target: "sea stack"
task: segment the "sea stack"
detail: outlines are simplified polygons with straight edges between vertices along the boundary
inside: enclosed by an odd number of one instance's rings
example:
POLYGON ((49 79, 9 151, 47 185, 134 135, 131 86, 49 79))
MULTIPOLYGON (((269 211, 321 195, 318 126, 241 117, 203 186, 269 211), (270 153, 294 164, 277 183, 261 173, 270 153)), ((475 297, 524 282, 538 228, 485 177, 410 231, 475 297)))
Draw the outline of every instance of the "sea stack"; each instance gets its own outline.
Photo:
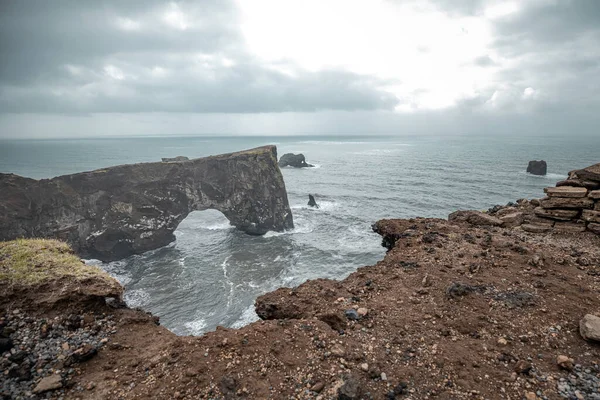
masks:
POLYGON ((527 169, 527 172, 532 174, 535 175, 546 175, 547 171, 547 165, 546 161, 542 160, 538 161, 536 160, 532 160, 534 161, 529 161, 527 169))
POLYGON ((313 195, 309 194, 309 199, 308 206, 318 208, 320 208, 318 204, 317 204, 315 199, 313 195))
POLYGON ((313 165, 306 163, 305 157, 302 153, 298 154, 288 153, 282 156, 279 161, 279 167, 284 167, 289 166, 297 168, 301 168, 314 167, 313 165))

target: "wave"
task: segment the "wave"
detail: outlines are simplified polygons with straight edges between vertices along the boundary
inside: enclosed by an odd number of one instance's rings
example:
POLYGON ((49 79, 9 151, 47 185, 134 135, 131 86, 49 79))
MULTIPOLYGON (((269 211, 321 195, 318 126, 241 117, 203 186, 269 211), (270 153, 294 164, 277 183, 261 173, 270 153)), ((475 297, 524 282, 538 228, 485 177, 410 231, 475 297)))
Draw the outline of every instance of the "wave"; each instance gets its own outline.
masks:
POLYGON ((237 320, 231 324, 231 328, 237 329, 245 326, 251 323, 259 320, 259 318, 255 311, 254 305, 252 303, 249 307, 245 309, 237 320))
POLYGON ((214 230, 227 230, 235 228, 227 221, 228 222, 224 222, 206 225, 201 225, 197 227, 201 229, 214 230))
POLYGON ((134 289, 125 292, 124 298, 126 303, 130 308, 143 307, 150 302, 150 294, 142 289, 134 289))
POLYGON ((199 335, 203 334, 206 327, 207 327, 207 323, 205 319, 201 318, 197 320, 184 323, 184 325, 188 330, 190 335, 199 335))
POLYGON ((287 165, 283 167, 280 167, 281 169, 286 170, 313 170, 321 168, 321 165, 319 164, 312 163, 313 167, 300 168, 296 168, 292 166, 287 165))

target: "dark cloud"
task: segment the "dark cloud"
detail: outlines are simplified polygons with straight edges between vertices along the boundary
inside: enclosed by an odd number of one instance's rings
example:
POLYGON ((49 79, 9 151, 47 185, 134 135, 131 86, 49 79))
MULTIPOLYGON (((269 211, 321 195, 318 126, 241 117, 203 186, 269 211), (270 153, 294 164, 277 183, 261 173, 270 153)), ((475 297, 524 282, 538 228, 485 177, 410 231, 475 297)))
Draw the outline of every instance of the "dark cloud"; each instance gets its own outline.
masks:
POLYGON ((489 55, 484 55, 479 57, 478 57, 473 61, 475 65, 482 67, 487 67, 496 65, 496 62, 495 62, 491 59, 489 55))
POLYGON ((216 0, 167 2, 161 1, 66 1, 40 2, 23 0, 4 2, 0 5, 0 107, 3 112, 153 112, 158 111, 181 112, 258 112, 309 111, 329 109, 392 109, 398 102, 394 96, 381 89, 383 82, 373 78, 338 70, 310 72, 291 66, 293 73, 288 74, 263 65, 245 52, 236 9, 231 1, 216 0))

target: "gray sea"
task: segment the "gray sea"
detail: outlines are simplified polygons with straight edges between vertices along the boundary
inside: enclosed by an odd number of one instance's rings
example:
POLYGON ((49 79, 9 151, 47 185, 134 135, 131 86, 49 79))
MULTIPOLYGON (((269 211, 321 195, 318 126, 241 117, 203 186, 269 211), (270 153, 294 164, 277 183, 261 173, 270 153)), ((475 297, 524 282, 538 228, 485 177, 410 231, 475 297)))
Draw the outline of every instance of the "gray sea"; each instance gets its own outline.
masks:
POLYGON ((381 218, 444 217, 456 209, 484 209, 521 198, 541 197, 543 188, 565 178, 568 171, 600 162, 600 136, 593 138, 487 137, 335 136, 317 136, 247 137, 176 137, 80 139, 74 140, 0 140, 0 172, 10 172, 33 178, 46 178, 126 163, 159 161, 161 157, 186 156, 193 158, 241 150, 267 144, 277 144, 279 154, 301 152, 316 168, 304 169, 283 168, 283 173, 296 227, 293 231, 256 237, 236 231, 220 212, 209 210, 190 214, 178 227, 175 242, 163 248, 106 265, 92 260, 117 278, 126 287, 126 301, 130 306, 142 308, 160 316, 162 324, 177 334, 201 334, 218 326, 239 327, 256 320, 253 305, 256 296, 283 286, 296 286, 307 280, 321 277, 342 279, 361 266, 374 264, 385 256, 379 236, 371 232, 371 224, 381 218), (550 173, 543 178, 525 173, 528 160, 546 159, 550 173), (309 192, 313 194, 321 207, 315 210, 307 206, 309 192))

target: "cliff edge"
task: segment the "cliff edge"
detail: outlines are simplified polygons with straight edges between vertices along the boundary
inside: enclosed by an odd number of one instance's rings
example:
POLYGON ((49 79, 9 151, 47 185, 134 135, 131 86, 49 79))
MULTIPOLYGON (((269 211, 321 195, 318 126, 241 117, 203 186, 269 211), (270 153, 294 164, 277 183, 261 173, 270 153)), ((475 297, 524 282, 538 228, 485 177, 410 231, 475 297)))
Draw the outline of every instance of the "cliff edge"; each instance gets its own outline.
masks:
POLYGON ((235 227, 250 234, 263 234, 270 230, 279 231, 293 228, 293 220, 282 175, 277 163, 276 146, 266 146, 251 150, 191 160, 124 165, 48 179, 36 180, 9 174, 0 174, 0 240, 37 237, 56 238, 67 241, 81 257, 111 261, 161 247, 175 240, 174 231, 182 220, 192 211, 210 209, 220 210, 235 227))

